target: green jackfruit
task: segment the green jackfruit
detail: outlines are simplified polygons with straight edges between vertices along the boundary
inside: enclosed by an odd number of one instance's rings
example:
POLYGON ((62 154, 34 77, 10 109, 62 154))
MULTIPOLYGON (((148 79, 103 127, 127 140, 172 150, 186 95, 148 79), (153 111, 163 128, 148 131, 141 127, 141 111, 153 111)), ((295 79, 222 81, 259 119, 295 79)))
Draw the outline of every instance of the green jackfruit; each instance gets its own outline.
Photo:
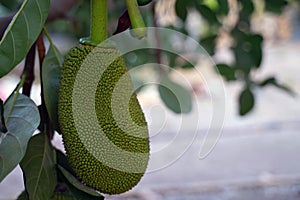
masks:
POLYGON ((131 81, 126 68, 124 60, 117 49, 113 47, 94 47, 86 45, 79 45, 70 50, 64 62, 59 92, 59 122, 65 148, 70 164, 78 177, 87 185, 103 193, 110 194, 117 194, 125 192, 131 189, 138 183, 145 172, 149 158, 149 138, 147 126, 144 115, 134 92, 131 81), (93 123, 96 119, 97 124, 93 123))

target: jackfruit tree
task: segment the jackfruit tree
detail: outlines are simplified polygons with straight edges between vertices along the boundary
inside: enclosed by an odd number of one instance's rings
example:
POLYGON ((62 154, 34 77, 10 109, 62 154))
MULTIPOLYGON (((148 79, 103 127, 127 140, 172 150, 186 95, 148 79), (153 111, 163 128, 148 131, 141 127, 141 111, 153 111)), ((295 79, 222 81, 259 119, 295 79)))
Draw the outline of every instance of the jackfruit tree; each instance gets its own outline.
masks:
MULTIPOLYGON (((123 1, 103 0, 80 1, 76 0, 25 0, 21 2, 17 0, 1 0, 0 5, 0 47, 0 79, 19 72, 17 66, 24 65, 19 82, 5 101, 0 100, 0 182, 2 182, 16 166, 20 165, 23 173, 25 190, 19 195, 18 199, 104 199, 104 194, 119 194, 130 190, 138 184, 146 171, 150 155, 149 133, 144 114, 136 94, 144 88, 143 84, 135 85, 142 78, 131 77, 128 71, 138 65, 149 63, 165 64, 174 69, 188 70, 196 66, 172 52, 157 48, 150 49, 143 47, 124 54, 120 46, 122 42, 130 46, 130 41, 145 41, 150 36, 147 27, 165 27, 192 37, 192 33, 188 32, 189 12, 197 13, 206 24, 196 40, 205 49, 208 55, 214 55, 217 42, 225 31, 233 41, 230 48, 234 56, 233 64, 217 63, 214 70, 227 81, 235 81, 243 85, 239 98, 239 114, 244 115, 250 112, 255 104, 255 89, 270 85, 292 94, 292 90, 279 82, 273 77, 257 81, 251 75, 260 67, 263 57, 262 45, 265 37, 252 29, 251 18, 255 12, 271 12, 279 15, 287 5, 296 5, 297 1, 277 0, 267 0, 260 2, 258 6, 256 1, 242 0, 231 1, 223 0, 171 0, 177 23, 165 25, 158 23, 160 6, 167 1, 159 0, 127 0, 123 1), (78 38, 77 44, 66 52, 64 57, 60 49, 55 46, 50 35, 55 32, 62 32, 72 38, 78 38), (54 134, 61 134, 66 154, 57 149, 52 142, 54 134), (237 5, 236 20, 229 25, 225 18, 230 14, 233 2, 237 5), (33 85, 37 79, 41 97, 38 101, 31 96, 33 85), (126 34, 129 41, 108 40, 109 36, 126 34)), ((193 108, 192 94, 185 87, 171 80, 170 71, 158 66, 156 73, 161 81, 157 88, 160 96, 166 107, 175 113, 189 113, 193 108)), ((165 42, 156 38, 158 44, 165 42)), ((0 85, 2 91, 7 87, 0 85)))

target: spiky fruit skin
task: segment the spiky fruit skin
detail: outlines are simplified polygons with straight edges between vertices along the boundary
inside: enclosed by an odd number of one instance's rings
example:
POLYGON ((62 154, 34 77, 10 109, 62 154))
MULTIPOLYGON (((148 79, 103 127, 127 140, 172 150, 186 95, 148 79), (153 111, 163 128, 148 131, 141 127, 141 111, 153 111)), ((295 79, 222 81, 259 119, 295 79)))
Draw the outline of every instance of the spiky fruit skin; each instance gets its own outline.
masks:
MULTIPOLYGON (((124 60, 121 56, 114 60, 104 71, 105 65, 102 65, 105 59, 118 52, 117 48, 107 47, 95 47, 84 45, 79 45, 70 50, 64 62, 59 92, 59 122, 65 149, 71 166, 79 178, 87 185, 103 193, 110 194, 119 194, 127 191, 133 188, 140 180, 146 170, 149 158, 149 150, 150 152, 147 124, 143 113, 135 94, 133 92, 133 88, 130 79, 124 85, 124 91, 132 93, 129 102, 129 109, 125 110, 120 106, 118 110, 120 117, 129 111, 132 120, 141 127, 137 129, 132 124, 125 121, 121 122, 123 128, 120 127, 120 123, 115 120, 112 109, 112 97, 115 86, 122 76, 128 76, 124 60), (137 158, 128 159, 120 157, 114 161, 118 164, 130 167, 137 167, 142 170, 138 172, 123 171, 107 165, 97 158, 88 150, 78 134, 74 121, 74 114, 72 110, 72 103, 73 89, 78 72, 88 54, 93 51, 95 55, 88 64, 97 66, 103 73, 100 78, 94 95, 95 109, 99 125, 102 129, 97 131, 93 128, 84 131, 83 135, 92 143, 94 144, 93 149, 94 153, 103 149, 108 150, 111 155, 115 155, 112 151, 111 146, 107 141, 97 140, 97 134, 104 134, 115 146, 124 151, 138 154, 143 153, 143 159, 137 158), (130 130, 130 135, 126 130, 130 130)), ((87 115, 84 110, 79 114, 87 115)), ((120 98, 125 94, 119 93, 120 98)), ((84 90, 88 88, 81 88, 84 90)))

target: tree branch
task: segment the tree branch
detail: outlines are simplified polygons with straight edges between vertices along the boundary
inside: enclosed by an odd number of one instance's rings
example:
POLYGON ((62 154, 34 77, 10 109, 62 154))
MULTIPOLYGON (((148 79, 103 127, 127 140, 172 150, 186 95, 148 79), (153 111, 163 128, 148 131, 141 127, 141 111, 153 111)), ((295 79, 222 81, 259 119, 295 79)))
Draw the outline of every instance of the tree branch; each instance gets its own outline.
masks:
POLYGON ((43 31, 42 31, 37 40, 37 45, 39 61, 40 70, 41 88, 41 108, 40 106, 41 112, 40 110, 41 116, 41 120, 42 118, 41 125, 41 131, 45 131, 49 139, 52 139, 53 134, 52 136, 53 131, 51 128, 51 124, 49 116, 47 110, 44 97, 43 85, 42 66, 45 56, 46 51, 43 38, 43 31))
POLYGON ((22 75, 22 77, 24 73, 26 76, 26 78, 23 86, 22 93, 23 94, 29 97, 30 97, 31 90, 34 79, 34 73, 35 59, 36 43, 34 43, 30 49, 26 57, 25 62, 24 70, 22 75))

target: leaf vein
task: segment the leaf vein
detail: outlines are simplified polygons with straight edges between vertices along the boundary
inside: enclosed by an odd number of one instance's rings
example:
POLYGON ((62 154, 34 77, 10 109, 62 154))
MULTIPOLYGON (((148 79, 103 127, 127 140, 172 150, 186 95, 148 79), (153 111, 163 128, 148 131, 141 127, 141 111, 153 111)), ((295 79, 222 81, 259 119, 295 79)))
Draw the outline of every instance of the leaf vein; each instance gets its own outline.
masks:
POLYGON ((27 35, 26 46, 28 46, 29 38, 30 38, 29 35, 29 25, 27 17, 25 12, 23 11, 22 11, 24 18, 26 26, 27 35))

